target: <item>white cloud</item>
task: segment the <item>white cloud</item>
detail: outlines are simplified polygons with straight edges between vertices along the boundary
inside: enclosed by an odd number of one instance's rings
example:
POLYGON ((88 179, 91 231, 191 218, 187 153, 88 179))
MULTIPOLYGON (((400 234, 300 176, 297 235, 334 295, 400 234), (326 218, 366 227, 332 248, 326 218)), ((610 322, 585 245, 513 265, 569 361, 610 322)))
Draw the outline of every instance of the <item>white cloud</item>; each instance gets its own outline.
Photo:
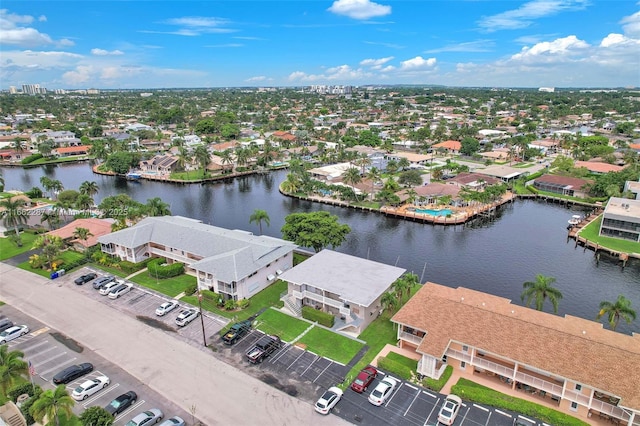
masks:
POLYGON ((420 56, 413 57, 414 58, 401 62, 401 70, 417 70, 429 68, 433 67, 436 63, 436 58, 431 58, 425 59, 420 56))
POLYGON ((95 48, 91 50, 91 54, 97 56, 117 56, 122 55, 125 53, 119 50, 108 51, 103 49, 95 48))
POLYGON ((41 22, 46 22, 47 20, 46 16, 44 15, 42 15, 38 17, 38 21, 41 22))
POLYGON ((372 77, 375 75, 360 68, 355 69, 346 64, 338 66, 327 68, 323 74, 310 74, 300 71, 296 71, 290 74, 288 78, 289 81, 316 82, 349 82, 358 81, 372 77))
POLYGON ((87 82, 91 79, 94 72, 93 67, 89 66, 78 66, 73 70, 65 72, 62 76, 63 81, 68 84, 73 85, 77 85, 82 84, 87 82))
POLYGON ((204 27, 208 28, 213 27, 217 27, 228 24, 229 20, 223 18, 211 17, 182 17, 180 18, 173 18, 166 21, 166 23, 173 25, 179 26, 194 27, 204 27))
POLYGON ((273 81, 273 79, 265 76, 255 76, 244 80, 247 82, 256 82, 273 81))
POLYGON ((640 37, 640 11, 628 16, 623 18, 620 22, 622 25, 625 34, 632 36, 640 37))
POLYGON ((362 66, 369 67, 373 69, 381 69, 383 65, 390 61, 394 59, 394 58, 395 57, 391 56, 389 57, 382 58, 376 59, 365 59, 360 62, 361 67, 362 66))
POLYGON ((553 61, 560 61, 569 60, 571 56, 584 52, 590 45, 584 41, 579 39, 574 34, 566 37, 557 39, 550 42, 540 42, 531 47, 523 47, 521 52, 515 54, 510 58, 513 60, 520 60, 534 62, 542 61, 543 62, 549 62, 549 57, 553 61))
POLYGON ((364 20, 376 17, 387 15, 391 13, 391 6, 383 5, 367 0, 335 0, 331 7, 327 10, 338 15, 343 15, 353 19, 364 20))
POLYGON ((477 40, 475 41, 458 43, 456 44, 451 44, 444 46, 440 48, 432 49, 425 51, 425 53, 455 52, 487 52, 492 51, 493 47, 495 46, 495 42, 492 40, 477 40))
POLYGON ((182 17, 169 19, 160 23, 181 27, 178 30, 172 31, 139 30, 139 32, 147 33, 166 34, 185 36, 197 36, 209 33, 228 33, 238 31, 236 30, 224 27, 232 23, 228 19, 215 17, 199 17, 182 17))
MULTIPOLYGON (((0 9, 0 38, 3 44, 30 48, 45 45, 57 44, 61 46, 74 44, 70 40, 64 39, 55 42, 49 35, 42 33, 34 28, 23 26, 31 24, 35 21, 34 17, 29 15, 19 15, 10 13, 5 9, 0 9)), ((46 17, 41 16, 37 19, 40 22, 46 21, 46 17)))
POLYGON ((7 9, 0 9, 0 28, 5 29, 15 28, 17 24, 31 24, 34 20, 33 16, 27 15, 20 15, 9 13, 7 9))
POLYGON ((364 41, 365 44, 375 45, 379 45, 384 47, 396 49, 401 49, 405 48, 405 46, 391 43, 379 42, 364 41))
POLYGON ((2 55, 3 59, 3 65, 10 64, 19 67, 44 69, 61 68, 66 68, 74 65, 85 57, 78 54, 60 51, 50 51, 15 50, 11 51, 3 51, 2 55))
POLYGON ((518 29, 528 27, 537 19, 557 14, 564 11, 584 9, 588 3, 588 0, 534 0, 525 3, 517 9, 507 11, 494 15, 482 18, 478 23, 479 27, 484 30, 490 32, 500 30, 518 29))
POLYGON ((640 44, 640 40, 627 37, 621 34, 611 33, 604 38, 600 43, 600 47, 604 47, 604 48, 623 45, 636 45, 640 44))

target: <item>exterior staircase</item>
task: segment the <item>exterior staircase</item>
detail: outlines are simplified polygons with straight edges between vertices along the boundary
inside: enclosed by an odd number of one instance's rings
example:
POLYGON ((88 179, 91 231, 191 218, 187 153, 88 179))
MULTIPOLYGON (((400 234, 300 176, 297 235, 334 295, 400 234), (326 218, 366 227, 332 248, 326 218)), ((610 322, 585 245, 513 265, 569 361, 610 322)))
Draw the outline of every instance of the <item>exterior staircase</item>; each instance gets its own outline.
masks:
POLYGON ((291 301, 290 297, 288 295, 284 295, 281 300, 283 301, 288 310, 289 310, 298 317, 302 317, 302 313, 301 309, 295 302, 291 301))

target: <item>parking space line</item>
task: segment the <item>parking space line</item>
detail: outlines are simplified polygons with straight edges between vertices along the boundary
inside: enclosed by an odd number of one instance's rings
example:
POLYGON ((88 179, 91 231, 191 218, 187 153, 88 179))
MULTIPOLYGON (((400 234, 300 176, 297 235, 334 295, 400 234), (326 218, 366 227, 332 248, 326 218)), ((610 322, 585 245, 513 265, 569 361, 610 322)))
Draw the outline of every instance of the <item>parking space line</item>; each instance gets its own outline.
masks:
MULTIPOLYGON (((33 362, 34 358, 37 358, 46 353, 52 350, 58 349, 57 347, 53 346, 52 346, 47 349, 39 351, 38 353, 29 357, 29 360, 33 362)), ((45 362, 47 361, 42 361, 45 362)))
POLYGON ((115 417, 114 421, 118 421, 119 420, 123 417, 127 415, 134 410, 140 406, 145 403, 145 400, 142 400, 138 402, 130 407, 126 410, 121 413, 116 417, 115 417))
POLYGON ((322 371, 313 381, 314 384, 318 379, 333 363, 333 361, 331 360, 329 360, 330 362, 322 371))
POLYGON ((403 381, 400 385, 394 392, 385 405, 386 408, 388 405, 398 392, 404 383, 403 381))
POLYGON ((51 343, 47 340, 42 340, 44 341, 37 342, 36 344, 29 346, 22 348, 24 347, 21 347, 21 351, 25 353, 30 352, 34 349, 40 346, 45 345, 51 343))
MULTIPOLYGON (((274 363, 278 360, 293 346, 288 344, 285 344, 285 348, 280 351, 281 352, 271 359, 270 363, 274 363)), ((258 339, 248 346, 251 347, 260 339, 258 339)))
POLYGON ((416 388, 407 384, 407 386, 408 386, 415 389, 417 391, 416 394, 411 403, 403 415, 404 416, 406 416, 409 411, 416 400, 420 394, 420 391, 416 388))
POLYGON ((423 426, 426 426, 429 421, 429 420, 431 417, 431 416, 438 406, 439 404, 440 398, 438 398, 436 402, 433 406, 433 407, 428 416, 423 426))
POLYGON ((302 351, 300 355, 288 366, 286 370, 290 370, 288 369, 299 360, 305 353, 305 351, 302 351))
POLYGON ((466 419, 467 416, 469 412, 471 407, 467 407, 467 411, 466 411, 464 416, 463 417, 463 418, 460 423, 462 425, 466 419))
POLYGON ((488 426, 489 424, 489 422, 491 418, 492 412, 489 412, 489 414, 487 420, 485 424, 485 426, 488 426))
MULTIPOLYGON (((41 363, 37 363, 36 365, 37 367, 40 366, 46 362, 48 362, 54 360, 63 356, 67 354, 67 352, 62 352, 57 355, 44 361, 41 363)), ((50 371, 50 370, 46 370, 41 373, 44 374, 50 371)), ((51 369, 51 371, 52 371, 56 368, 51 369)), ((75 357, 72 359, 75 360, 75 357)), ((67 362, 69 361, 65 361, 65 363, 67 362)))
POLYGON ((405 386, 410 387, 410 388, 416 390, 417 392, 418 388, 408 383, 404 383, 405 386))
POLYGON ((98 391, 93 398, 92 398, 82 401, 82 404, 84 408, 88 408, 88 405, 93 403, 96 400, 100 398, 118 387, 119 387, 119 383, 117 383, 113 385, 109 385, 105 388, 101 389, 103 392, 98 391))
POLYGON ((423 390, 422 393, 427 395, 434 399, 437 398, 436 395, 434 395, 428 392, 423 390))
POLYGON ((315 358, 309 365, 300 375, 301 376, 303 376, 320 357, 319 357, 316 353, 315 358))
POLYGON ((513 417, 509 414, 502 411, 498 409, 496 409, 493 411, 509 418, 511 418, 513 417))
MULTIPOLYGON (((44 377, 50 373, 59 369, 63 366, 68 364, 74 361, 77 358, 73 358, 65 361, 61 363, 50 369, 44 371, 39 374, 39 375, 42 379, 46 381, 49 380, 44 377)), ((65 353, 62 354, 66 354, 66 351, 65 353)))
POLYGON ((482 406, 478 405, 474 403, 473 406, 486 412, 489 412, 489 409, 482 406))

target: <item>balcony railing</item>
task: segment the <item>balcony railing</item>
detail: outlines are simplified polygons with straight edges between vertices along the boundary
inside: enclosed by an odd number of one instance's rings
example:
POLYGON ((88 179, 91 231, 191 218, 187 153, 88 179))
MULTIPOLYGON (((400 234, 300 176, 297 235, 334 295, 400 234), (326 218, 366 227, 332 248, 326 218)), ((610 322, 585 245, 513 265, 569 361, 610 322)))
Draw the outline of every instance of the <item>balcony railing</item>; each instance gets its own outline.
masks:
POLYGON ((593 399, 591 405, 591 409, 595 410, 601 413, 616 417, 623 420, 628 421, 630 417, 628 413, 621 408, 605 402, 597 399, 593 399))
MULTIPOLYGON (((560 396, 562 395, 562 388, 564 387, 558 385, 536 377, 520 372, 516 372, 515 380, 521 383, 535 387, 537 389, 542 390, 553 395, 560 396)), ((588 397, 587 400, 588 403, 588 397)))
POLYGON ((471 362, 471 356, 469 353, 456 350, 452 349, 447 349, 446 353, 447 357, 451 357, 464 362, 469 363, 471 362))
POLYGON ((400 331, 399 334, 399 338, 406 341, 410 342, 416 345, 420 345, 421 344, 424 337, 420 337, 413 334, 402 331, 400 331))
POLYGON ((167 258, 179 261, 189 265, 195 261, 186 256, 180 255, 175 252, 168 251, 160 249, 153 247, 150 248, 151 253, 167 258))
POLYGON ((306 290, 302 292, 294 291, 293 294, 295 298, 300 299, 306 298, 314 300, 324 304, 330 306, 340 309, 345 308, 347 315, 351 311, 349 309, 344 307, 344 303, 341 301, 322 296, 323 295, 317 294, 306 290))

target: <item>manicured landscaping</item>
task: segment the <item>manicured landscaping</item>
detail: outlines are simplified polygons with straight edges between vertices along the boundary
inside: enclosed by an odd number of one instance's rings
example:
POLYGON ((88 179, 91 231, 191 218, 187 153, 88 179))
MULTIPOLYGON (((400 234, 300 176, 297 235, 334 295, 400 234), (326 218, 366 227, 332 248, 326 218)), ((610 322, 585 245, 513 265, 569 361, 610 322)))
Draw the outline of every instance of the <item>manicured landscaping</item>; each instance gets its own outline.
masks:
MULTIPOLYGON (((29 251, 32 247, 37 235, 33 233, 27 232, 23 232, 20 234, 22 242, 22 246, 18 247, 12 240, 11 242, 10 236, 5 237, 0 239, 0 261, 8 259, 13 257, 19 254, 29 251)), ((10 234, 8 235, 15 235, 15 233, 11 233, 9 230, 10 234)))
MULTIPOLYGON (((64 269, 67 273, 69 270, 65 269, 65 265, 68 265, 79 261, 84 258, 84 254, 74 251, 68 250, 60 253, 60 255, 56 258, 63 261, 63 262, 58 269, 64 269)), ((51 274, 53 271, 45 269, 39 268, 35 269, 31 267, 28 260, 23 262, 18 265, 18 268, 40 275, 46 278, 50 278, 51 274)))
POLYGON ((517 412, 527 416, 535 417, 545 422, 558 426, 581 426, 589 424, 559 411, 528 401, 504 394, 466 379, 460 378, 457 383, 453 386, 451 392, 459 396, 464 400, 470 401, 517 412))
POLYGON ((625 253, 640 253, 640 243, 608 237, 604 237, 599 235, 600 226, 602 221, 602 216, 599 216, 598 218, 580 230, 578 235, 586 239, 591 242, 597 243, 601 246, 617 251, 625 253))
POLYGON ((197 279, 193 276, 185 274, 169 278, 158 278, 152 277, 145 271, 130 278, 130 281, 164 294, 174 297, 183 292, 189 287, 197 286, 197 279))
MULTIPOLYGON (((287 283, 283 281, 279 280, 273 284, 250 298, 250 305, 245 309, 228 311, 223 308, 218 308, 218 294, 207 290, 202 291, 203 298, 202 303, 202 308, 213 313, 238 321, 244 320, 254 315, 263 308, 276 307, 281 308, 284 303, 280 300, 280 296, 287 288, 287 283)), ((197 295, 181 297, 181 301, 198 306, 197 295)))
POLYGON ((431 378, 424 378, 421 384, 425 387, 433 390, 439 392, 444 386, 447 383, 453 372, 453 366, 448 365, 440 378, 441 379, 436 380, 431 378))
POLYGON ((401 364, 409 368, 413 371, 417 370, 418 361, 404 356, 400 354, 393 352, 389 352, 385 357, 393 361, 401 364))
POLYGON ((257 327, 256 328, 266 333, 279 336, 283 341, 290 342, 292 341, 311 325, 310 323, 290 316, 274 309, 268 309, 256 318, 257 327))
POLYGON ((320 327, 314 327, 297 342, 305 345, 307 350, 338 362, 344 364, 348 363, 358 352, 363 347, 362 343, 320 327))
POLYGON ((95 268, 100 270, 109 275, 112 275, 123 278, 129 275, 120 269, 113 267, 102 265, 98 263, 92 263, 92 267, 96 267, 95 268))

